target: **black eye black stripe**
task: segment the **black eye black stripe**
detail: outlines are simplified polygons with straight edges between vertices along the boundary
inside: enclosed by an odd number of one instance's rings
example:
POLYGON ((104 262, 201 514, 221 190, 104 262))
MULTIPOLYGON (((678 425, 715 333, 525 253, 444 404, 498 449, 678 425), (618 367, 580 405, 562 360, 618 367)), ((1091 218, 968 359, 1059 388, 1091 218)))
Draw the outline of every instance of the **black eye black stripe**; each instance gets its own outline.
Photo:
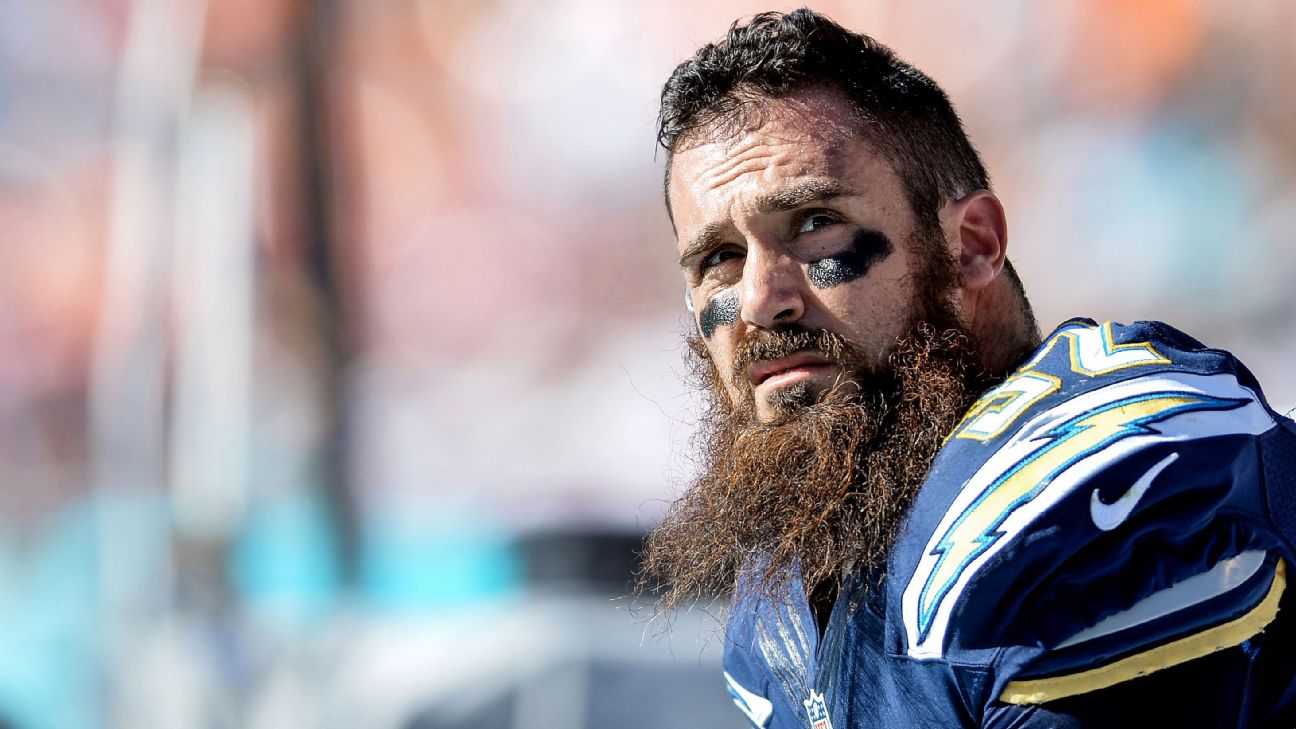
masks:
POLYGON ((854 281, 866 275, 873 265, 887 257, 893 250, 893 245, 884 234, 874 231, 861 231, 856 234, 848 247, 840 253, 812 262, 808 268, 808 276, 812 285, 819 289, 829 288, 854 281))
POLYGON ((732 288, 712 298, 705 306, 699 316, 699 327, 704 337, 711 338, 719 326, 730 326, 736 321, 739 311, 739 301, 737 291, 732 288))

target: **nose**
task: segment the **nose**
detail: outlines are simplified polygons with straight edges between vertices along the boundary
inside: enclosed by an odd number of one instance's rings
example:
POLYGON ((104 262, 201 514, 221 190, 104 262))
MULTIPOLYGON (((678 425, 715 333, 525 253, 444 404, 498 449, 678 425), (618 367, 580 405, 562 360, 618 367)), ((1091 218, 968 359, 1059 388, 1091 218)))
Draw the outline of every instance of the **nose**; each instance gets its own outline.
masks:
POLYGON ((802 285, 803 273, 798 262, 784 253, 757 245, 749 247, 744 265, 740 316, 747 325, 767 329, 797 321, 804 315, 805 307, 802 285))

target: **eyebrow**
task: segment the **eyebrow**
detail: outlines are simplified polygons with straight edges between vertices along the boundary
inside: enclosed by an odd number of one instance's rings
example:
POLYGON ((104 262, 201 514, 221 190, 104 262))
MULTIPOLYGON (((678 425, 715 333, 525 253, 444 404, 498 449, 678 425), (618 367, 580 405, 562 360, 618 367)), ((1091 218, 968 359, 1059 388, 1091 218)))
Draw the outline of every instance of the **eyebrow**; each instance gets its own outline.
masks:
POLYGON ((692 239, 680 256, 678 260, 679 267, 686 268, 692 259, 718 246, 722 240, 725 232, 730 226, 718 223, 711 223, 704 226, 692 239))
MULTIPOLYGON (((817 202, 825 202, 835 198, 854 194, 852 190, 836 180, 811 180, 758 196, 754 202, 754 208, 758 214, 790 211, 817 202)), ((678 259, 678 265, 682 268, 686 268, 691 259, 718 246, 730 226, 720 223, 711 223, 704 226, 691 240, 678 259)))
POLYGON ((823 202, 839 197, 853 194, 851 190, 836 180, 810 180, 770 193, 757 197, 754 206, 758 213, 784 212, 796 209, 815 202, 823 202))

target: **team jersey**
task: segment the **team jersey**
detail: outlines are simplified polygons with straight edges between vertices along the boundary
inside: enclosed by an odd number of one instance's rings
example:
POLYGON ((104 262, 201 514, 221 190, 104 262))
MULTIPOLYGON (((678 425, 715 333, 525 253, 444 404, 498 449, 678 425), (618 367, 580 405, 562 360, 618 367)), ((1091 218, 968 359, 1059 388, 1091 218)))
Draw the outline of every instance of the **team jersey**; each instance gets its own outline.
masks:
POLYGON ((785 600, 771 600, 753 585, 739 585, 727 625, 724 664, 729 693, 754 726, 764 729, 854 729, 858 727, 1296 727, 1296 599, 1284 588, 1296 541, 1296 425, 1269 408, 1254 377, 1234 358, 1161 323, 1103 324, 1076 318, 1055 330, 1022 366, 977 401, 945 441, 892 549, 884 578, 861 576, 841 590, 821 632, 797 579, 785 600))

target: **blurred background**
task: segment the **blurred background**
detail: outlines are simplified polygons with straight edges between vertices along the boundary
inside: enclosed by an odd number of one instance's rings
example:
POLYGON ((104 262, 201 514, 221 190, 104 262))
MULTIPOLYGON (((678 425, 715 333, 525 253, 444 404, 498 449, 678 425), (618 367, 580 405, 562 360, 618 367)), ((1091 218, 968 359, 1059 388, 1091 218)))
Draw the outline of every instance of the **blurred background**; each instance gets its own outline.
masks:
MULTIPOLYGON (((11 729, 192 727, 442 729, 743 726, 719 679, 717 625, 702 609, 654 623, 627 598, 635 545, 687 479, 694 398, 678 378, 684 315, 653 137, 657 92, 672 68, 734 20, 771 6, 729 1, 461 0, 0 0, 0 720, 11 729)), ((843 23, 879 37, 946 86, 984 155, 1009 213, 1013 257, 1046 329, 1068 317, 1165 320, 1249 363, 1281 413, 1296 407, 1296 245, 1296 6, 1284 0, 999 0, 984 3, 860 0, 814 4, 843 23)))

